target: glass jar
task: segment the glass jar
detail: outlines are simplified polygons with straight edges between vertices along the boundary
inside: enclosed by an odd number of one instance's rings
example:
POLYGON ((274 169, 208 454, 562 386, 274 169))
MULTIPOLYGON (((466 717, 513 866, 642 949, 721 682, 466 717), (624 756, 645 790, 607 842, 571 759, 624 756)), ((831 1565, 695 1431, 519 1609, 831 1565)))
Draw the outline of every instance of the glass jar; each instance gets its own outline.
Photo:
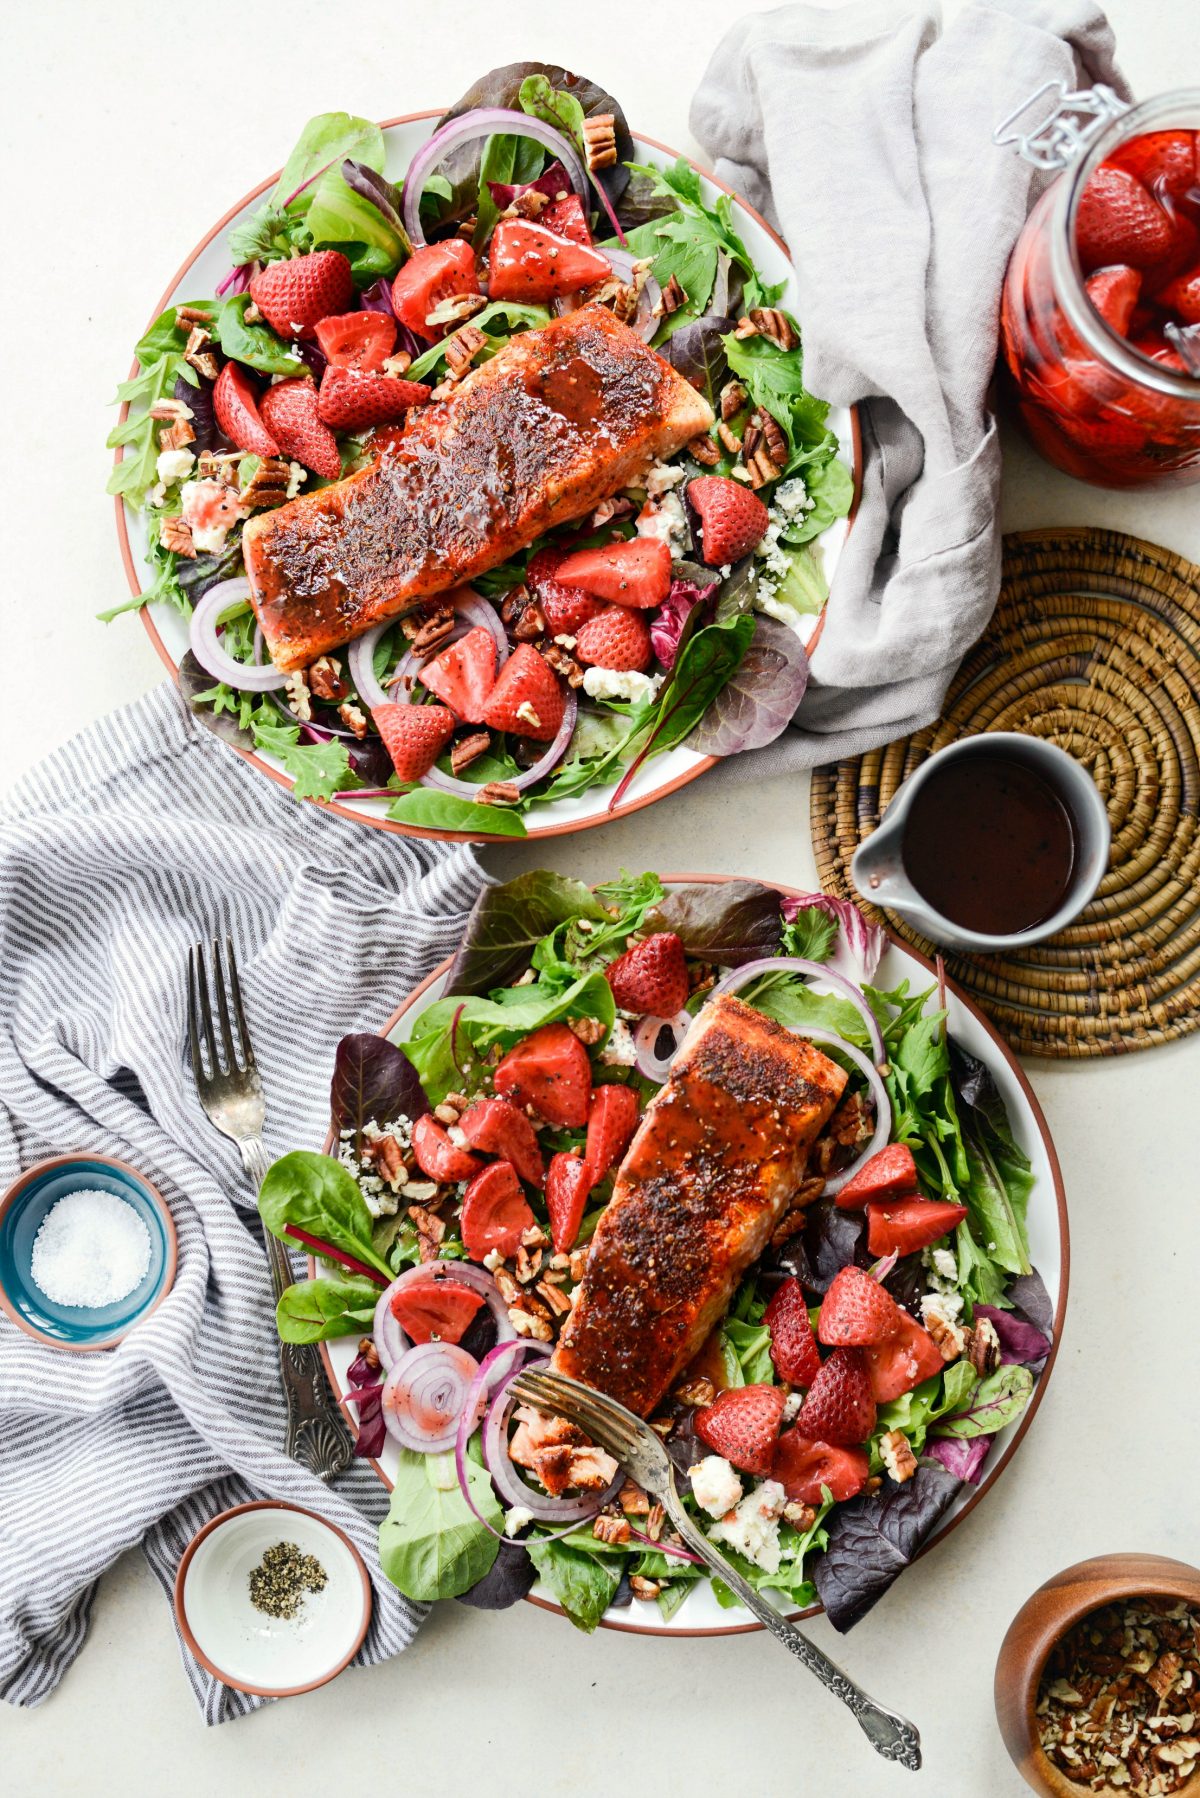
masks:
MULTIPOLYGON (((1142 342, 1162 342, 1157 361, 1107 322, 1090 301, 1076 236, 1080 195, 1097 168, 1138 138, 1155 132, 1192 133, 1194 157, 1200 156, 1200 89, 1174 92, 1124 110, 1108 90, 1099 90, 1109 103, 1083 132, 1063 124, 1047 160, 1044 139, 1020 139, 1022 152, 1041 167, 1068 166, 1035 205, 1015 246, 1004 283, 1001 315, 1002 381, 1029 436, 1048 461, 1082 480, 1110 487, 1172 486, 1200 481, 1200 324, 1180 333, 1177 323, 1165 327, 1152 295, 1133 316, 1132 337, 1154 321, 1157 335, 1142 342)), ((1154 194, 1185 244, 1200 221, 1200 165, 1197 161, 1194 199, 1184 197, 1181 207, 1159 187, 1154 194)), ((1180 275, 1200 265, 1199 248, 1188 259, 1180 275)), ((1160 276, 1144 274, 1143 285, 1152 290, 1160 276)), ((1066 96, 1066 102, 1087 100, 1088 96, 1066 96)))

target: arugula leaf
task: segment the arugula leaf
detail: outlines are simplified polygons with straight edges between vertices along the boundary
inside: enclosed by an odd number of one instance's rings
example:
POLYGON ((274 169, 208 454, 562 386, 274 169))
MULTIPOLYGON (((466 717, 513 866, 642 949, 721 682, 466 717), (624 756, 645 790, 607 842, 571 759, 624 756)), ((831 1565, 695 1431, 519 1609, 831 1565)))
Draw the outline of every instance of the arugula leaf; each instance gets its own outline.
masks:
POLYGON ((276 1308, 277 1329, 282 1342, 307 1343, 348 1335, 370 1333, 380 1289, 375 1283, 360 1276, 346 1274, 337 1277, 321 1276, 292 1284, 281 1295, 276 1308))
POLYGON ((107 492, 125 499, 132 507, 140 509, 150 489, 157 484, 158 426, 149 412, 161 399, 172 397, 178 380, 197 388, 200 376, 183 359, 187 337, 176 326, 176 307, 169 307, 157 318, 134 349, 140 372, 118 385, 116 401, 129 404, 127 420, 114 426, 105 442, 109 448, 122 447, 125 452, 108 477, 107 492))
POLYGON ((373 1219, 357 1183, 346 1168, 330 1157, 308 1151, 294 1151, 272 1164, 259 1191, 258 1206, 264 1226, 273 1234, 287 1241, 287 1226, 291 1224, 366 1265, 375 1267, 390 1281, 391 1269, 376 1253, 372 1239, 373 1219))
POLYGON ((256 747, 277 757, 293 781, 293 797, 298 800, 309 799, 330 800, 337 792, 358 787, 363 783, 352 767, 347 746, 341 739, 301 745, 299 726, 287 724, 280 715, 264 705, 255 710, 251 721, 256 747))
POLYGON ((836 449, 836 439, 826 424, 829 406, 809 393, 804 384, 802 347, 784 351, 764 336, 741 339, 730 333, 723 341, 730 368, 742 381, 755 404, 763 407, 774 416, 787 435, 790 454, 783 473, 785 477, 817 459, 827 460, 836 449))
POLYGON ((549 1587, 571 1622, 587 1634, 598 1626, 620 1583, 621 1567, 619 1559, 607 1559, 594 1552, 585 1552, 562 1540, 556 1541, 531 1535, 525 1541, 525 1546, 540 1576, 549 1587))
POLYGON ((389 808, 388 818, 423 827, 468 832, 473 837, 497 836, 524 837, 528 834, 519 814, 507 808, 475 802, 428 787, 418 787, 397 799, 389 808))
POLYGON ((459 995, 482 995, 510 980, 523 971, 536 944, 564 923, 581 918, 601 925, 610 922, 610 915, 585 884, 546 870, 534 870, 482 892, 473 907, 463 939, 447 977, 446 990, 459 995))
MULTIPOLYGON (((400 1591, 415 1601, 430 1601, 462 1595, 483 1578, 495 1562, 501 1542, 470 1510, 458 1483, 453 1454, 424 1455, 402 1448, 388 1513, 379 1530, 380 1563, 385 1574, 400 1591)), ((470 1456, 466 1462, 468 1482, 473 1502, 497 1531, 503 1527, 503 1512, 487 1472, 470 1456)))
POLYGON ((306 363, 294 354, 265 322, 246 324, 245 314, 251 302, 249 293, 242 293, 214 303, 212 330, 226 356, 264 373, 292 376, 305 373, 306 363))

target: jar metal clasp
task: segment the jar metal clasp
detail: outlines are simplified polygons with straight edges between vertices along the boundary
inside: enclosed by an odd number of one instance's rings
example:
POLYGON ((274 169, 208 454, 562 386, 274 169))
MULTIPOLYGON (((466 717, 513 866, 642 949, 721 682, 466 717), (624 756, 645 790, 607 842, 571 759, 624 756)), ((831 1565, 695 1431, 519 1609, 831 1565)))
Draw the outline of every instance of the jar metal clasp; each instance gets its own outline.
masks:
POLYGON ((1109 123, 1129 110, 1129 106, 1109 87, 1101 83, 1088 90, 1070 91, 1064 78, 1049 79, 1022 102, 993 130, 993 142, 998 146, 1016 145, 1019 154, 1036 168, 1055 173, 1072 162, 1109 123), (1049 96, 1056 96, 1049 110, 1044 103, 1049 96), (1019 122, 1030 119, 1025 127, 1019 122))

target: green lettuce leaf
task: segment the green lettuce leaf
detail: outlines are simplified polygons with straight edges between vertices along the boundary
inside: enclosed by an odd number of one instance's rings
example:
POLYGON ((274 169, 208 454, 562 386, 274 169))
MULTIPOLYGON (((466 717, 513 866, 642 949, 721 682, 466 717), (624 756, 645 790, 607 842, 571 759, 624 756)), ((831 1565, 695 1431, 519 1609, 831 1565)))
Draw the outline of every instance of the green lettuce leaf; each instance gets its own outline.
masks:
POLYGON ((283 1292, 276 1307, 277 1329, 282 1341, 294 1343, 308 1343, 348 1335, 370 1333, 380 1289, 375 1283, 360 1276, 346 1274, 335 1277, 323 1276, 294 1283, 283 1292))
POLYGON ((588 1634, 598 1626, 620 1583, 621 1559, 584 1551, 566 1542, 531 1536, 525 1539, 525 1545, 539 1573, 573 1624, 588 1634))
MULTIPOLYGON (((472 1512, 459 1486, 452 1455, 423 1455, 403 1448, 387 1515, 379 1529, 380 1563, 387 1578, 412 1600, 425 1602, 454 1597, 468 1590, 491 1568, 499 1551, 499 1540, 472 1512)), ((467 1460, 467 1476, 473 1502, 497 1531, 503 1528, 503 1512, 486 1471, 471 1456, 467 1460)))

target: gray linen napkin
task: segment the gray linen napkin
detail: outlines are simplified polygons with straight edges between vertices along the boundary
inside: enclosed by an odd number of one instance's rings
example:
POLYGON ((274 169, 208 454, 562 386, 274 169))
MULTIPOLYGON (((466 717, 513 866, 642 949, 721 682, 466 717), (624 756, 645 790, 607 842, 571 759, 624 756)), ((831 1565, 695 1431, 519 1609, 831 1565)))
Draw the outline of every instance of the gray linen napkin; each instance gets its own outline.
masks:
MULTIPOLYGON (((0 1189, 38 1157, 73 1149, 117 1155, 156 1182, 175 1215, 180 1253, 176 1285, 160 1308, 111 1352, 73 1356, 34 1341, 0 1315, 0 1693, 13 1704, 36 1705, 49 1695, 85 1641, 95 1581, 122 1551, 139 1543, 169 1597, 181 1552, 202 1523, 228 1505, 264 1495, 290 1499, 331 1518, 356 1542, 373 1574, 374 1620, 359 1660, 375 1664, 407 1646, 424 1615, 381 1576, 374 1539, 387 1496, 366 1462, 329 1487, 282 1455, 284 1430, 266 1255, 251 1230, 252 1202, 235 1149, 200 1114, 183 1048, 186 945, 200 936, 231 934, 268 1101, 267 1151, 322 1144, 333 1046, 345 1031, 377 1028, 401 995, 455 948, 484 877, 472 850, 368 831, 289 797, 190 720, 171 684, 78 736, 18 785, 0 820, 0 1189)), ((186 1672, 208 1724, 242 1714, 263 1702, 227 1689, 202 1669, 180 1644, 186 1672)))
POLYGON ((690 128, 716 164, 716 174, 766 214, 788 241, 796 268, 807 386, 833 403, 859 405, 866 462, 861 505, 835 576, 807 693, 791 729, 737 772, 754 775, 809 767, 880 745, 936 719, 954 668, 987 623, 998 595, 1000 446, 986 396, 997 354, 999 293, 1005 267, 1040 178, 1013 150, 992 147, 993 126, 1049 77, 1084 86, 1103 80, 1129 96, 1113 62, 1114 40, 1102 10, 1087 0, 972 0, 942 33, 938 6, 871 0, 827 11, 800 4, 741 19, 721 42, 693 102, 690 128))

